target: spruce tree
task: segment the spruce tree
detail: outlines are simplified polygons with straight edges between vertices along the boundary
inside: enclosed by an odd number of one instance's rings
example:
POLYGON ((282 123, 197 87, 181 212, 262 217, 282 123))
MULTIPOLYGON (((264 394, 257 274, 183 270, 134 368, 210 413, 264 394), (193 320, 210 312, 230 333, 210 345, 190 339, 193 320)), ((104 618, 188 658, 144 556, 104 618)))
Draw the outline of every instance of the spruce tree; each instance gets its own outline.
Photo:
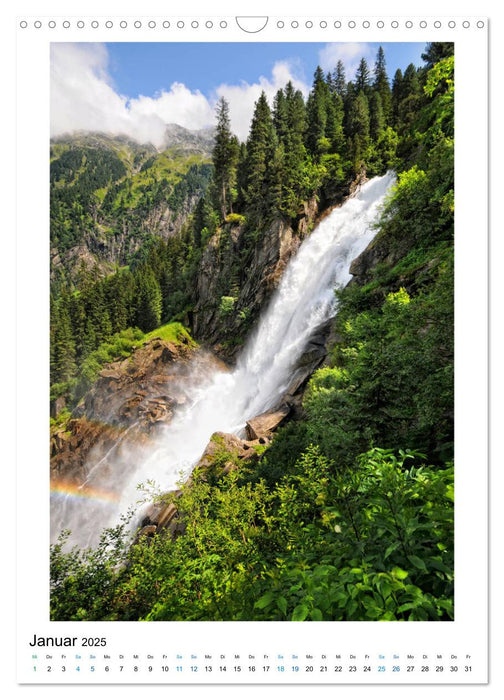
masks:
POLYGON ((128 327, 129 323, 129 312, 127 294, 127 289, 124 283, 125 279, 123 273, 117 273, 104 280, 104 292, 107 302, 111 325, 112 334, 118 333, 128 327))
POLYGON ((212 155, 214 170, 214 186, 216 205, 223 220, 232 208, 231 190, 234 183, 236 172, 237 150, 237 143, 231 132, 229 112, 229 106, 225 98, 221 97, 216 107, 217 120, 216 133, 212 155))
POLYGON ((192 231, 194 244, 197 248, 201 248, 202 238, 202 231, 208 226, 209 212, 209 208, 205 194, 198 201, 194 210, 192 222, 192 231))
POLYGON ((71 321, 69 309, 69 293, 65 291, 59 299, 55 316, 55 324, 53 336, 53 364, 51 378, 51 383, 67 383, 74 377, 76 370, 76 348, 71 321))
POLYGON ((418 111, 421 106, 423 97, 421 85, 417 69, 413 64, 409 64, 406 69, 403 76, 399 92, 399 102, 397 108, 398 129, 400 133, 404 133, 410 126, 414 120, 418 111))
POLYGON ((419 95, 421 92, 421 87, 418 75, 417 69, 411 62, 407 67, 404 73, 402 83, 402 99, 406 99, 408 97, 412 94, 419 95))
POLYGON ((273 106, 273 122, 278 139, 284 146, 287 144, 289 127, 288 124, 288 120, 287 101, 283 90, 279 89, 275 96, 273 106))
POLYGON ((287 112, 287 138, 285 143, 283 159, 282 194, 282 210, 289 215, 295 215, 300 201, 303 197, 301 184, 303 170, 307 155, 304 140, 306 125, 306 109, 303 97, 300 91, 295 89, 290 81, 285 88, 285 100, 287 112))
POLYGON ((349 81, 346 86, 345 91, 345 95, 343 100, 344 114, 343 124, 345 137, 346 137, 347 141, 351 140, 352 132, 351 122, 352 106, 357 96, 357 93, 353 82, 349 81))
POLYGON ((247 205, 254 217, 261 219, 267 212, 267 206, 270 171, 270 165, 274 156, 276 143, 271 111, 264 90, 256 103, 247 145, 247 158, 246 171, 247 175, 246 198, 247 205))
POLYGON ((81 361, 85 360, 93 351, 97 349, 98 345, 96 338, 96 334, 91 320, 88 317, 86 320, 85 326, 82 337, 81 346, 81 361))
POLYGON ((326 83, 322 69, 318 66, 314 74, 313 86, 307 101, 307 127, 306 140, 307 150, 316 157, 329 150, 330 146, 330 141, 327 136, 326 130, 327 126, 329 105, 331 97, 329 87, 326 83))
POLYGON ((333 79, 333 74, 329 70, 326 74, 325 81, 329 89, 329 91, 332 95, 335 91, 335 85, 333 79))
POLYGON ((373 92, 369 103, 370 111, 370 137, 376 142, 379 140, 385 127, 385 120, 381 97, 379 91, 373 92))
POLYGON ((75 342, 76 360, 80 362, 82 355, 82 342, 86 321, 86 311, 84 305, 82 294, 78 292, 74 292, 69 298, 68 308, 71 322, 73 335, 75 342))
POLYGON ((390 86, 386 70, 386 64, 384 51, 381 45, 378 50, 374 71, 374 81, 373 86, 380 96, 384 119, 388 124, 391 116, 391 105, 392 99, 390 86))
POLYGON ((346 81, 344 63, 340 60, 338 60, 336 68, 333 74, 333 84, 334 90, 343 100, 346 93, 346 81))
POLYGON ((306 156, 304 144, 304 137, 306 129, 306 106, 301 91, 295 89, 291 81, 289 81, 285 89, 285 97, 287 110, 288 132, 288 145, 289 157, 292 167, 299 166, 306 156))
POLYGON ((432 68, 439 61, 444 58, 454 55, 454 44, 451 42, 433 42, 427 44, 425 52, 421 56, 422 60, 426 62, 428 69, 432 68))
POLYGON ((237 169, 237 181, 236 185, 237 189, 237 201, 236 203, 239 211, 245 207, 246 200, 247 178, 247 145, 245 141, 240 144, 237 169))
POLYGON ((147 265, 143 265, 137 272, 136 276, 137 286, 136 296, 137 300, 136 317, 136 324, 143 332, 150 332, 159 326, 161 321, 162 303, 162 296, 160 286, 151 268, 147 265))
POLYGON ((392 117, 394 125, 397 125, 399 117, 399 105, 402 99, 403 91, 403 77, 402 70, 398 67, 394 75, 392 86, 392 117))
POLYGON ((283 188, 285 181, 285 150, 283 142, 279 142, 274 149, 273 157, 269 166, 269 174, 268 179, 269 183, 267 195, 267 211, 274 212, 282 211, 284 200, 283 188))
POLYGON ((370 87, 371 79, 369 68, 367 62, 365 58, 361 58, 359 65, 356 72, 355 81, 355 85, 357 93, 362 92, 367 93, 370 87))
POLYGON ((354 165, 355 172, 359 172, 366 158, 366 153, 369 145, 370 129, 370 123, 368 99, 362 90, 353 102, 350 115, 351 143, 351 155, 354 165))

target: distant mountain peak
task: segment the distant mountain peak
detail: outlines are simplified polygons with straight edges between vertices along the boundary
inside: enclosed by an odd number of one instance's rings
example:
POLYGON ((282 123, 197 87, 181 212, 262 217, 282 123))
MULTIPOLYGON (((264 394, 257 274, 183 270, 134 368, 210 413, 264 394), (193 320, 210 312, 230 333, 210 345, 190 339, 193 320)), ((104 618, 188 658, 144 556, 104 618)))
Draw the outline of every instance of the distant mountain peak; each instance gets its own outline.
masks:
POLYGON ((81 130, 59 135, 51 138, 51 143, 64 143, 97 147, 112 147, 120 145, 125 145, 135 151, 140 148, 150 150, 154 152, 161 152, 166 149, 175 148, 183 154, 198 154, 209 157, 213 149, 215 133, 215 127, 209 127, 197 130, 191 130, 175 123, 168 123, 166 127, 162 145, 156 148, 152 143, 142 143, 125 134, 113 134, 104 132, 88 131, 81 130))
POLYGON ((215 134, 215 127, 210 127, 197 130, 191 130, 174 123, 170 123, 166 125, 164 140, 161 150, 173 147, 177 147, 189 152, 197 152, 210 155, 213 147, 215 134))

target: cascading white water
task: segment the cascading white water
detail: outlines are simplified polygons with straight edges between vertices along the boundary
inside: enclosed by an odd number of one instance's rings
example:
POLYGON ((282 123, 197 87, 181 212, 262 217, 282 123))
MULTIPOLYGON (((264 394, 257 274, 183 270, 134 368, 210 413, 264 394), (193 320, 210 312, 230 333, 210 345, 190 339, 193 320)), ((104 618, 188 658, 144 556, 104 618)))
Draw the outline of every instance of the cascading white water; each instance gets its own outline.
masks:
MULTIPOLYGON (((302 244, 296 255, 288 264, 279 286, 260 320, 258 327, 241 354, 233 373, 217 372, 206 383, 196 388, 192 405, 181 410, 164 429, 155 447, 147 458, 142 458, 136 469, 131 470, 123 487, 120 503, 105 511, 108 522, 99 517, 96 510, 90 512, 86 523, 79 517, 79 528, 85 527, 88 534, 79 542, 93 543, 102 528, 113 523, 138 497, 137 484, 153 481, 164 491, 172 490, 180 480, 185 479, 203 452, 213 432, 239 432, 248 420, 276 405, 287 390, 296 364, 314 333, 336 313, 335 288, 345 286, 351 277, 349 270, 351 263, 367 246, 375 234, 373 223, 388 191, 394 181, 393 172, 377 177, 364 184, 356 195, 331 212, 302 244)), ((58 527, 71 527, 62 517, 58 527)), ((115 485, 122 479, 118 469, 115 485)))

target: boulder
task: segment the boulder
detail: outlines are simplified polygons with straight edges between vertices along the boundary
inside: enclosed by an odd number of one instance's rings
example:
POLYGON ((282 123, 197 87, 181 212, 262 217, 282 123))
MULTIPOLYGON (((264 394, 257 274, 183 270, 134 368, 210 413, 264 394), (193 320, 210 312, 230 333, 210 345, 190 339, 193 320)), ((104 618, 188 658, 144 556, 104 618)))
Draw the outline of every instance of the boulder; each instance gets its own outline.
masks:
POLYGON ((61 396, 51 402, 50 410, 50 414, 52 418, 56 418, 59 413, 66 407, 66 400, 64 396, 61 396))
POLYGON ((134 540, 133 544, 138 544, 141 538, 146 537, 150 538, 153 537, 157 530, 156 525, 148 525, 141 528, 134 540))
POLYGON ((275 410, 266 412, 247 421, 246 424, 246 429, 247 435, 250 440, 258 440, 261 438, 268 437, 285 419, 289 414, 291 410, 288 405, 284 405, 275 410))
POLYGON ((235 435, 221 432, 216 432, 211 437, 203 454, 197 464, 198 467, 208 468, 213 466, 220 456, 228 452, 230 456, 229 463, 234 458, 242 457, 244 452, 243 441, 235 435))
POLYGON ((154 423, 167 422, 171 419, 174 407, 187 401, 194 385, 217 370, 227 370, 226 366, 209 352, 189 346, 186 342, 179 344, 157 338, 153 338, 135 351, 130 357, 111 363, 102 369, 97 380, 85 396, 73 415, 82 416, 127 428, 133 423, 139 423, 148 433, 154 423))

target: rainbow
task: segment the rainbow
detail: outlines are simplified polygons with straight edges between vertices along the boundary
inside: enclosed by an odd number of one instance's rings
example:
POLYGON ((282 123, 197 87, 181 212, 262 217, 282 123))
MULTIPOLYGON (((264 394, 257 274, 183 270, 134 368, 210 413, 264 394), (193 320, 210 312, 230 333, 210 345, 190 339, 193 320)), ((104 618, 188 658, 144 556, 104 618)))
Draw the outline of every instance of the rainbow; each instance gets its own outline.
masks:
POLYGON ((51 484, 51 495, 67 497, 78 500, 87 500, 91 499, 105 502, 114 503, 119 501, 119 496, 113 492, 95 488, 91 488, 87 486, 82 486, 80 487, 75 484, 62 481, 53 481, 51 484))

